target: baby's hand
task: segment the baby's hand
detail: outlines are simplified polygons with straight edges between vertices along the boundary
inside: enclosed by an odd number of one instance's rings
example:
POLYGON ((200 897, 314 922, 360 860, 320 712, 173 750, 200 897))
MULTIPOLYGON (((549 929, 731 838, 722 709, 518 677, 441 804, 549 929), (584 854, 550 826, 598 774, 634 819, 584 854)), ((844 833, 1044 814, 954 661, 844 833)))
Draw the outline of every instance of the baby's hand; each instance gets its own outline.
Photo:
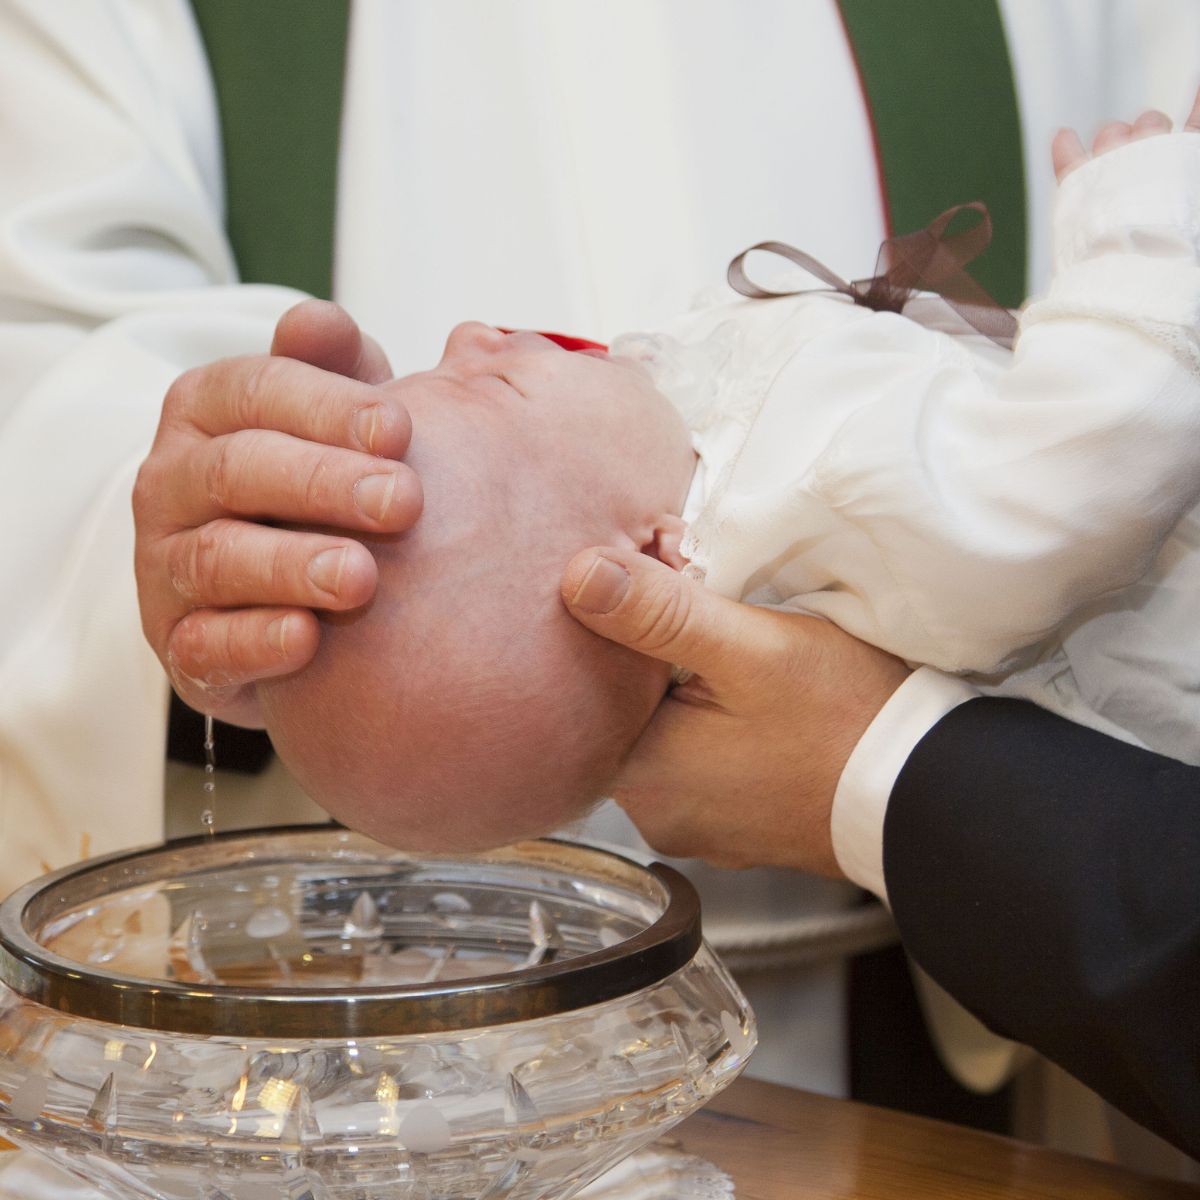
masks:
MULTIPOLYGON (((1172 120, 1158 110, 1150 110, 1140 115, 1132 124, 1116 121, 1105 124, 1094 137, 1090 154, 1085 149, 1076 131, 1071 128, 1060 129, 1053 140, 1051 151, 1056 177, 1060 182, 1072 171, 1090 159, 1135 140, 1172 131, 1172 120)), ((1200 91, 1198 91, 1191 111, 1184 124, 1185 131, 1200 132, 1200 91)))

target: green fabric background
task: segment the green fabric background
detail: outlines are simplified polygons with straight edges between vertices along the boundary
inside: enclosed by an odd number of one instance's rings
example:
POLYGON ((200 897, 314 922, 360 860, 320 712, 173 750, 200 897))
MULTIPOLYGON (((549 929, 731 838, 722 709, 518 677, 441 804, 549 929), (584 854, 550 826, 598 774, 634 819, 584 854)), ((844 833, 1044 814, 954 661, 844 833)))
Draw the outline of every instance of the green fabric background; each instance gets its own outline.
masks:
POLYGON ((983 199, 991 212, 994 229, 992 246, 967 269, 1001 303, 1014 307, 1026 297, 1026 189, 1019 110, 1004 30, 996 0, 838 0, 862 77, 877 137, 894 233, 920 229, 942 210, 960 203, 983 199))
POLYGON ((350 0, 192 0, 215 83, 224 145, 228 232, 243 281, 285 284, 328 299, 332 293, 334 225, 338 148, 350 0))

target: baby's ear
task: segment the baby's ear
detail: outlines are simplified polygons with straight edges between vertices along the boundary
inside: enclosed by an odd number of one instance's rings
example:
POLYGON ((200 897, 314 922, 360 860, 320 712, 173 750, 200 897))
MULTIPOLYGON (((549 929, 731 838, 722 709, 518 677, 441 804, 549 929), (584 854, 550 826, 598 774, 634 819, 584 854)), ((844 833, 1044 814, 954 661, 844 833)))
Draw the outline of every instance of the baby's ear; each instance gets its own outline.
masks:
POLYGON ((688 561, 680 552, 680 546, 687 527, 681 517, 671 514, 664 514, 657 521, 651 533, 650 539, 640 548, 643 553, 658 560, 676 570, 682 570, 688 561))

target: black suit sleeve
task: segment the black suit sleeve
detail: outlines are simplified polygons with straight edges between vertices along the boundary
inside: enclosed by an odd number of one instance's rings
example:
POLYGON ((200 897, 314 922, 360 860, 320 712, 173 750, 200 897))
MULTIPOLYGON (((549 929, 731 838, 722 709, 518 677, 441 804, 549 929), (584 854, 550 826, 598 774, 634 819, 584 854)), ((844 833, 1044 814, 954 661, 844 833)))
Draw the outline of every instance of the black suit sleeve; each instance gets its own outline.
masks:
POLYGON ((916 747, 894 787, 884 826, 884 869, 892 909, 908 950, 929 974, 992 1029, 1033 1046, 1148 1128, 1200 1159, 1200 769, 1129 746, 1016 700, 981 699, 959 706, 934 727, 916 747))

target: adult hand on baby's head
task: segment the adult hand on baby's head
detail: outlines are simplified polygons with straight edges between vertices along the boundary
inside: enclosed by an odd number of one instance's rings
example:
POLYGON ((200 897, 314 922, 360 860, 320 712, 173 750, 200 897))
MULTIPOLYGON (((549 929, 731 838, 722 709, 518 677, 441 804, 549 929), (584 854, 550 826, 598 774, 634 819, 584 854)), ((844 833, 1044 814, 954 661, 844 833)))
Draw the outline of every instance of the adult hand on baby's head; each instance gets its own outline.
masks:
POLYGON ((614 794, 653 847, 666 854, 701 858, 722 866, 783 865, 839 876, 829 828, 833 794, 851 750, 886 700, 909 672, 900 661, 817 618, 747 606, 715 595, 693 581, 636 552, 586 550, 571 561, 563 578, 562 597, 572 615, 595 633, 650 656, 685 667, 693 676, 668 694, 622 769, 614 794))
POLYGON ((412 425, 402 402, 379 385, 392 375, 382 350, 336 305, 311 300, 287 312, 277 326, 271 355, 225 360, 185 373, 168 390, 155 442, 139 473, 133 499, 136 530, 135 565, 144 632, 185 703, 236 724, 261 725, 253 684, 256 680, 297 670, 312 658, 319 638, 314 608, 343 611, 365 603, 375 590, 375 562, 367 549, 352 538, 274 528, 266 521, 299 522, 347 530, 396 533, 412 525, 422 509, 419 480, 399 459, 407 449, 412 425))
MULTIPOLYGON (((1107 123, 1098 131, 1093 140, 1091 154, 1086 150, 1077 132, 1070 128, 1060 129, 1053 140, 1051 151, 1056 177, 1060 182, 1071 172, 1092 158, 1113 150, 1130 142, 1171 131, 1173 124, 1168 115, 1156 110, 1150 110, 1143 113, 1132 123, 1117 121, 1107 123)), ((1192 109, 1184 124, 1185 131, 1200 132, 1200 90, 1193 101, 1192 109)))

